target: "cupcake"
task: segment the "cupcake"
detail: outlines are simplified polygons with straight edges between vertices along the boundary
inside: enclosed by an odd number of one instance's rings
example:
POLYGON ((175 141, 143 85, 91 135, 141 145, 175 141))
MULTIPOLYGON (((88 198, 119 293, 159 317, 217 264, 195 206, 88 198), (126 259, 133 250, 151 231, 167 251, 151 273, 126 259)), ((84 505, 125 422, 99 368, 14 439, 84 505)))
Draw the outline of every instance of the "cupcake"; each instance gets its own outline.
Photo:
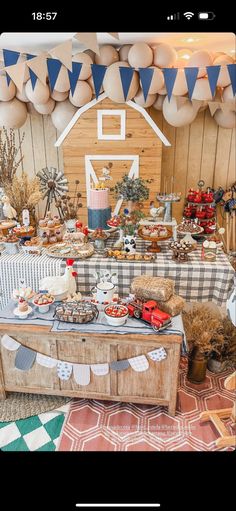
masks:
POLYGON ((43 219, 39 220, 39 227, 41 227, 42 228, 47 226, 47 222, 43 219))
POLYGON ((27 312, 28 308, 28 303, 23 299, 19 299, 18 309, 20 313, 21 311, 22 313, 27 312))
POLYGON ((55 223, 54 220, 48 220, 47 225, 48 228, 52 228, 55 227, 55 223))

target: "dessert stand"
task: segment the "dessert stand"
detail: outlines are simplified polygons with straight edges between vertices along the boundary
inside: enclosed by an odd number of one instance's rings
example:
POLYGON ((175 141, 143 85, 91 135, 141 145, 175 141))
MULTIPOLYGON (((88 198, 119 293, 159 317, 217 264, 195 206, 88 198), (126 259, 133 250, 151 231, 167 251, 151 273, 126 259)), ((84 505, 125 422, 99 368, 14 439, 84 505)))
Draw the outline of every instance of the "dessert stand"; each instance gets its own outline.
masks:
POLYGON ((150 241, 151 243, 151 245, 146 248, 147 252, 156 253, 157 253, 161 252, 161 248, 158 244, 158 242, 164 241, 172 237, 172 231, 169 229, 167 229, 168 234, 166 235, 168 236, 158 237, 154 237, 146 235, 143 235, 142 230, 143 229, 139 229, 138 234, 144 241, 150 241))

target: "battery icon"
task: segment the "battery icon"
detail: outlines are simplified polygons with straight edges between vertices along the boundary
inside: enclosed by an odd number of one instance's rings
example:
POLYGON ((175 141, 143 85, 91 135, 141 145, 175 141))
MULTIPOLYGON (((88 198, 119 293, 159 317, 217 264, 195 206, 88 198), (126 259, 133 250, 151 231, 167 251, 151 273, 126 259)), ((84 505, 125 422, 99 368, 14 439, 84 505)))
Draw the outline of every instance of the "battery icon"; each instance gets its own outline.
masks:
POLYGON ((198 13, 198 18, 201 20, 213 20, 215 18, 215 14, 212 12, 202 12, 198 13))

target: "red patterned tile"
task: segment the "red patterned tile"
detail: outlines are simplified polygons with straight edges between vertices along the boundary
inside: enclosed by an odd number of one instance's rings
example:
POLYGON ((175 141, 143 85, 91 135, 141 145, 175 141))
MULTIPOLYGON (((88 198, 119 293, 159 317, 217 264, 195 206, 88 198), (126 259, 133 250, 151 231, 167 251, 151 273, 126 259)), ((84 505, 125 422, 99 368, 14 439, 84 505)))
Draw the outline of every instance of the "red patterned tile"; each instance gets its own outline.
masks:
POLYGON ((135 442, 127 445, 125 450, 128 451, 156 451, 161 450, 156 448, 148 442, 140 440, 140 441, 135 442))
POLYGON ((87 405, 85 405, 78 410, 74 410, 70 413, 69 420, 70 425, 77 430, 77 431, 82 432, 88 431, 98 426, 100 416, 99 411, 94 410, 91 406, 87 405))
POLYGON ((116 443, 106 438, 101 434, 96 434, 96 436, 89 438, 88 439, 83 441, 83 445, 82 450, 85 451, 115 451, 116 449, 116 443))
POLYGON ((113 432, 117 434, 121 437, 125 437, 129 434, 133 434, 138 432, 140 425, 140 421, 139 417, 135 415, 133 411, 125 410, 118 410, 109 414, 107 422, 107 427, 113 432))
POLYGON ((210 410, 216 409, 229 408, 233 407, 233 400, 229 399, 226 397, 218 393, 216 394, 205 398, 206 406, 207 409, 210 410))
POLYGON ((198 407, 197 402, 197 400, 195 396, 191 396, 190 394, 183 390, 179 390, 177 400, 177 408, 179 412, 186 413, 196 411, 198 407))

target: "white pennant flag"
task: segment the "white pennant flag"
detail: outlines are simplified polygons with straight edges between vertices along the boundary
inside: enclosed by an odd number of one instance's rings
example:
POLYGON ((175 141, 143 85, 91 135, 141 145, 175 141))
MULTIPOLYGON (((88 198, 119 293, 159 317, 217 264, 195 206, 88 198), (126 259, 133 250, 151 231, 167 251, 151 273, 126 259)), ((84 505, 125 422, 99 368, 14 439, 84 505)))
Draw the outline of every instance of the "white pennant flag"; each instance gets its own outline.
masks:
POLYGON ((20 343, 15 340, 11 337, 6 334, 4 334, 1 340, 1 342, 2 346, 11 351, 16 351, 21 345, 20 343))
POLYGON ((21 92, 22 92, 25 74, 25 62, 21 63, 17 63, 17 64, 5 67, 5 70, 10 77, 11 79, 19 90, 21 92))
POLYGON ((74 378, 77 384, 83 386, 87 386, 90 382, 90 366, 86 364, 73 364, 73 372, 74 378))
POLYGON ((89 49, 90 49, 97 54, 100 55, 99 47, 98 45, 97 38, 97 34, 95 33, 79 32, 81 33, 76 33, 74 36, 77 40, 83 44, 89 49))
POLYGON ((71 71, 72 71, 72 40, 68 40, 49 51, 49 54, 53 57, 59 60, 65 67, 71 71))
POLYGON ((158 348, 149 352, 148 353, 149 358, 154 361, 159 361, 164 360, 167 356, 166 349, 165 351, 164 347, 159 347, 161 348, 158 348))
POLYGON ((129 362, 133 370, 140 372, 146 371, 149 367, 149 363, 145 355, 142 355, 134 357, 128 359, 129 362))
POLYGON ((105 364, 95 364, 91 365, 91 369, 94 375, 99 376, 107 375, 109 372, 109 364, 107 363, 103 363, 105 364))
POLYGON ((57 366, 57 372, 58 376, 60 379, 65 381, 69 379, 71 375, 72 371, 72 364, 66 362, 60 361, 58 361, 57 366))
POLYGON ((40 353, 37 353, 36 358, 36 362, 40 365, 49 368, 53 368, 57 366, 58 360, 47 356, 40 353))

